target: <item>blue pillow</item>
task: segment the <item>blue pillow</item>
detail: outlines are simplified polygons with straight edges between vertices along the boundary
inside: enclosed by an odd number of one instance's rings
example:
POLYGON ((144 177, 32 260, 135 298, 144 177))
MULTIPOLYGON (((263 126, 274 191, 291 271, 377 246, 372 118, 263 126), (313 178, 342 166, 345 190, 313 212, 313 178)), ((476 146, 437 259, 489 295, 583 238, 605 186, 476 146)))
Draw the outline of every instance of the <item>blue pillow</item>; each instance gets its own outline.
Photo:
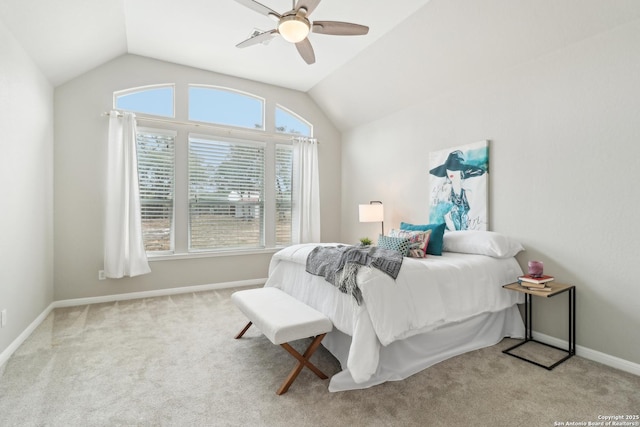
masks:
POLYGON ((438 256, 442 255, 443 245, 443 239, 446 223, 438 224, 414 225, 412 224, 401 222, 400 227, 401 230, 414 231, 423 231, 432 230, 426 252, 429 254, 438 256))
POLYGON ((394 237, 379 235, 378 239, 377 246, 381 248, 398 251, 404 256, 408 256, 410 245, 410 241, 408 238, 394 237))

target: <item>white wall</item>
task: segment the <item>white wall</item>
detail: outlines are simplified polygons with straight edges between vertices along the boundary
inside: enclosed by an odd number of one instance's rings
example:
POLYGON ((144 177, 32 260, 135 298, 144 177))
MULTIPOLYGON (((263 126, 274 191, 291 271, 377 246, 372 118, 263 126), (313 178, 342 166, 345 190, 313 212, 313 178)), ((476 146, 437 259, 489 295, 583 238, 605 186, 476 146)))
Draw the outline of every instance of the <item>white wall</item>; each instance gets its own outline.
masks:
MULTIPOLYGON (((343 134, 343 158, 342 225, 344 241, 354 242, 363 235, 376 236, 380 224, 358 224, 356 204, 381 199, 385 205, 385 230, 398 226, 401 221, 427 223, 428 154, 432 151, 485 139, 490 139, 490 226, 521 241, 528 250, 517 257, 523 266, 531 259, 544 260, 546 272, 577 286, 577 345, 640 364, 640 341, 636 338, 640 325, 640 289, 637 278, 637 266, 640 250, 638 173, 640 166, 640 21, 636 20, 537 59, 515 69, 503 69, 484 81, 468 82, 449 95, 423 101, 373 122, 355 127, 343 134)), ((547 301, 535 299, 534 330, 566 340, 566 299, 564 295, 547 301)), ((452 32, 464 32, 464 28, 451 28, 452 32)), ((414 81, 418 91, 421 81, 414 81)))
POLYGON ((4 25, 0 23, 0 144, 0 309, 7 309, 7 325, 0 330, 0 354, 52 303, 53 290, 53 88, 4 25))
POLYGON ((123 55, 55 89, 55 97, 55 300, 164 289, 184 286, 223 283, 267 278, 268 266, 272 253, 163 261, 151 261, 152 274, 127 279, 98 281, 98 270, 103 268, 103 221, 105 162, 108 120, 100 115, 112 108, 112 95, 114 91, 151 84, 172 83, 184 94, 188 83, 209 84, 235 88, 263 97, 270 102, 277 102, 299 114, 314 124, 314 136, 320 140, 319 153, 320 180, 322 207, 322 240, 338 241, 340 230, 340 164, 341 144, 340 135, 307 94, 300 92, 133 55, 123 55))

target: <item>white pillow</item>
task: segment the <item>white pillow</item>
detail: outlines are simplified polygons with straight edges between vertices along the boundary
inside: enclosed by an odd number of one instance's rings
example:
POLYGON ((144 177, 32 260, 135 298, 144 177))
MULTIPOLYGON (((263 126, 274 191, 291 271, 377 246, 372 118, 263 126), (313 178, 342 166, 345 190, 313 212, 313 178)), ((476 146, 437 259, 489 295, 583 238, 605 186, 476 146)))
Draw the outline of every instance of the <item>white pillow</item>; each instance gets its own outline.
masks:
POLYGON ((509 258, 524 250, 524 247, 518 242, 506 236, 496 232, 471 230, 453 231, 445 233, 443 239, 443 251, 484 255, 499 258, 509 258))

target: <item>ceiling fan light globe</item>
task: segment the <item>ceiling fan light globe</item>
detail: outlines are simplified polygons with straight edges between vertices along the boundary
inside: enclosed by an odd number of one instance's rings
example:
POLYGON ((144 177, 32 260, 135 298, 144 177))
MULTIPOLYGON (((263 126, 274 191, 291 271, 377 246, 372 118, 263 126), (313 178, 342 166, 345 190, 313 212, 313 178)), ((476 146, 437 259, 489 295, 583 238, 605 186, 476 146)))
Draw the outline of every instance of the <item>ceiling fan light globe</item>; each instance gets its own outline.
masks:
POLYGON ((297 43, 305 39, 309 33, 310 27, 308 23, 303 20, 296 19, 296 17, 283 17, 280 22, 278 26, 278 31, 283 38, 287 41, 293 43, 297 43))

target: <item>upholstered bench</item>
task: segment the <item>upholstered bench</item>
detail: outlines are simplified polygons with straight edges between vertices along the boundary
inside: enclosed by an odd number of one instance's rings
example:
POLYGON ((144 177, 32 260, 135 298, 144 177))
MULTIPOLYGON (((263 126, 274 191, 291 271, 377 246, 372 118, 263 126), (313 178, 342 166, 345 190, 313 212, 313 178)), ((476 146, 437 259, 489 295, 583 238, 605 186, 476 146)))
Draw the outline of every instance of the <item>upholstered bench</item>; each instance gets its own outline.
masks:
POLYGON ((327 379, 326 375, 308 360, 318 347, 327 332, 331 331, 333 324, 326 316, 282 291, 272 287, 259 288, 239 291, 232 294, 231 299, 249 321, 242 331, 235 336, 236 340, 241 338, 251 325, 255 324, 262 333, 273 343, 281 346, 297 359, 298 363, 285 380, 277 392, 278 396, 285 393, 305 366, 322 379, 327 379), (287 343, 308 337, 315 337, 306 350, 302 355, 287 343))

